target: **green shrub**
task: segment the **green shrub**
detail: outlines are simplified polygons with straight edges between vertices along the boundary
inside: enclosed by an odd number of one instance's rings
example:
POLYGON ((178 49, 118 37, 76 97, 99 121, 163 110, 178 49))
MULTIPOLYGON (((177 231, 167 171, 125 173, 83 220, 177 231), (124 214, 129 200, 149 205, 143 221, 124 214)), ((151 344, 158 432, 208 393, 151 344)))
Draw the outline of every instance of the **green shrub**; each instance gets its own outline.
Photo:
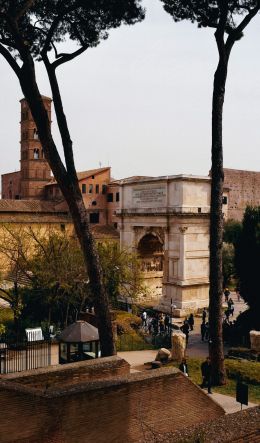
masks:
POLYGON ((124 311, 117 311, 116 316, 116 320, 117 330, 119 335, 123 334, 136 335, 136 332, 142 322, 140 317, 124 311))
POLYGON ((0 323, 1 323, 6 326, 7 324, 12 323, 14 319, 13 312, 10 308, 2 308, 4 309, 0 309, 0 323))
POLYGON ((240 379, 245 382, 256 385, 260 385, 260 363, 258 362, 247 361, 243 360, 244 361, 238 361, 226 359, 225 361, 225 365, 227 373, 228 378, 237 380, 240 379))

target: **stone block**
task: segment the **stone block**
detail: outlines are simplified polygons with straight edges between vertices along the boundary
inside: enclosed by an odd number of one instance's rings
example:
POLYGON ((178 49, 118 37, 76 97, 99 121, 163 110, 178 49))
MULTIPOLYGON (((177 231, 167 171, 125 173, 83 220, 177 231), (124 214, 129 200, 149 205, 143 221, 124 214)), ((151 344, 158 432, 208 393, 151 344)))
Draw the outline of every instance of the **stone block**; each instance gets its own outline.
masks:
POLYGON ((179 330, 177 330, 172 333, 172 350, 171 354, 174 361, 181 362, 185 355, 186 345, 186 335, 179 330))
POLYGON ((155 359, 157 361, 163 362, 167 362, 168 360, 171 356, 171 352, 165 348, 161 348, 158 352, 155 359))
POLYGON ((257 352, 260 352, 260 331, 253 330, 251 331, 250 332, 250 339, 251 349, 257 352))

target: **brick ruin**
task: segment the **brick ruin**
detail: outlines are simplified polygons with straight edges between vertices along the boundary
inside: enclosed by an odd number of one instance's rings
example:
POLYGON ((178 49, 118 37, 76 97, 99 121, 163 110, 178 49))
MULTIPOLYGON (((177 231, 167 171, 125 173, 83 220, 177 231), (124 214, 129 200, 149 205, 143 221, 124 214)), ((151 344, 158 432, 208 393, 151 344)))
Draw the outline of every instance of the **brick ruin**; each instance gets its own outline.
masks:
POLYGON ((223 409, 177 369, 170 368, 134 373, 130 373, 129 364, 119 357, 108 357, 95 361, 81 362, 49 369, 47 368, 27 373, 5 376, 0 378, 0 402, 1 406, 0 425, 0 443, 77 443, 82 442, 91 443, 95 442, 100 443, 118 442, 132 443, 144 440, 144 436, 151 430, 156 433, 180 430, 185 426, 197 425, 221 417, 224 413, 223 409))

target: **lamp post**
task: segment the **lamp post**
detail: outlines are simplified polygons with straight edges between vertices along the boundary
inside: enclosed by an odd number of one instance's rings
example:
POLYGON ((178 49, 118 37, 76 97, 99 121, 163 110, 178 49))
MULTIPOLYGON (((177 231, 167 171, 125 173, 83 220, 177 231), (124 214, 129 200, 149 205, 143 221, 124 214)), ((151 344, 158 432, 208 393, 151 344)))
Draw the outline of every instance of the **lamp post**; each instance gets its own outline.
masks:
POLYGON ((176 309, 176 305, 174 303, 173 305, 173 301, 171 297, 171 327, 172 329, 173 321, 173 310, 176 309))

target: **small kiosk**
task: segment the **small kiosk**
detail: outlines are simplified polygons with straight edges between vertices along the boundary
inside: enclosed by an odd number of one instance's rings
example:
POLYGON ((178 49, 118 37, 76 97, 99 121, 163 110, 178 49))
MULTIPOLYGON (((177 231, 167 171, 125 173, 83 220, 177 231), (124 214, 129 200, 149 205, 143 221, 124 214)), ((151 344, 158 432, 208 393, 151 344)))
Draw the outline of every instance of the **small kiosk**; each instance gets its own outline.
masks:
POLYGON ((85 321, 79 320, 72 324, 62 331, 59 337, 60 344, 59 351, 59 357, 60 363, 70 363, 89 359, 98 358, 100 353, 99 348, 99 336, 98 329, 85 321))

